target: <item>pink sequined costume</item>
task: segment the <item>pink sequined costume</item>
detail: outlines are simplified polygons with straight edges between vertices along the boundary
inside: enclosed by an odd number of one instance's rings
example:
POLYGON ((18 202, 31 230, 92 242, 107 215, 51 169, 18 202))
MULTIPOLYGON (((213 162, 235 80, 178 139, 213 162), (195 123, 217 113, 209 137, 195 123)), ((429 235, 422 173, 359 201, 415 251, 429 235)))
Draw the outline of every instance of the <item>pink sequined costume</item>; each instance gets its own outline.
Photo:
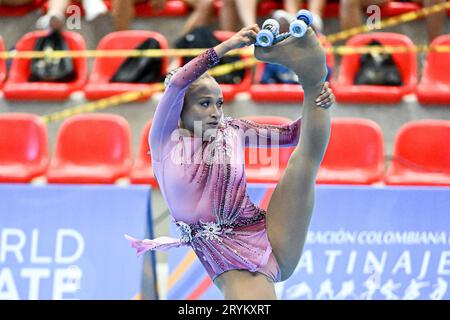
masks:
POLYGON ((142 254, 148 250, 165 250, 186 245, 191 246, 213 280, 223 272, 235 269, 241 269, 264 274, 275 282, 280 280, 280 272, 269 242, 265 225, 265 216, 266 212, 251 202, 246 190, 246 179, 244 169, 245 145, 259 145, 262 140, 270 145, 275 142, 273 137, 277 137, 279 146, 295 146, 299 141, 301 118, 285 126, 260 125, 250 121, 227 118, 221 120, 215 136, 205 142, 201 138, 171 135, 177 130, 184 98, 188 86, 210 68, 218 63, 219 59, 214 49, 208 49, 183 67, 173 76, 156 110, 149 139, 152 154, 153 168, 161 190, 174 221, 177 225, 181 234, 181 239, 162 237, 151 240, 139 240, 126 236, 138 253, 142 254), (258 138, 257 142, 244 138, 251 129, 258 138))

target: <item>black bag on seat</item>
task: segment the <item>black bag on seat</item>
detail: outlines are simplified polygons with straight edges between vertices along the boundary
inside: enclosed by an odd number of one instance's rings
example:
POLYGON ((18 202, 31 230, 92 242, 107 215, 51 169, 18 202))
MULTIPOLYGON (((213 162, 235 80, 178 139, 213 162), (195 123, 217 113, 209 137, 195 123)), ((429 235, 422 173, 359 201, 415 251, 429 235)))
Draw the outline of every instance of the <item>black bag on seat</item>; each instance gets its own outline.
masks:
MULTIPOLYGON (((162 59, 157 57, 129 57, 122 63, 110 80, 110 82, 137 83, 153 83, 162 81, 163 76, 161 75, 162 59)), ((137 47, 136 50, 161 49, 160 45, 158 41, 152 38, 146 40, 137 47)))
MULTIPOLYGON (((381 53, 369 53, 360 56, 360 66, 354 80, 354 84, 359 85, 377 85, 396 86, 400 86, 403 84, 400 72, 391 54, 381 53)), ((381 46, 382 44, 378 40, 373 40, 367 45, 381 46)))
MULTIPOLYGON (((76 80, 76 73, 74 66, 73 59, 69 57, 65 57, 61 58, 31 58, 31 66, 29 80, 31 82, 70 82, 76 80)), ((35 51, 69 50, 66 42, 61 33, 57 31, 53 31, 46 36, 37 39, 34 48, 35 51)))

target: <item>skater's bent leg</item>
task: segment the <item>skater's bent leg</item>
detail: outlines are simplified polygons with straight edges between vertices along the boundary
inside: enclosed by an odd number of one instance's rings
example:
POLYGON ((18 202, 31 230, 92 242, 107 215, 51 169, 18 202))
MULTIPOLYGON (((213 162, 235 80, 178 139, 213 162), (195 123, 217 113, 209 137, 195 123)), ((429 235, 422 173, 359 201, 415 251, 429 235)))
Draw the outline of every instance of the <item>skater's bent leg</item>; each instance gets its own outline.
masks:
POLYGON ((267 212, 267 226, 268 236, 280 268, 282 280, 286 280, 294 271, 300 257, 314 206, 315 196, 315 185, 316 175, 328 144, 330 132, 330 110, 316 106, 315 100, 320 94, 325 74, 325 59, 323 49, 310 29, 307 37, 287 39, 284 45, 269 47, 273 50, 262 50, 256 55, 265 59, 265 60, 283 64, 296 72, 303 85, 305 94, 303 106, 303 113, 299 143, 292 154, 287 167, 271 198, 267 212))
POLYGON ((244 270, 232 270, 223 273, 215 279, 214 283, 219 287, 224 296, 224 300, 276 300, 276 296, 274 283, 269 280, 266 276, 260 273, 254 273, 244 270))
POLYGON ((303 248, 315 201, 315 182, 317 173, 328 143, 330 131, 330 117, 329 110, 314 106, 311 102, 305 102, 301 130, 300 142, 292 154, 287 167, 271 198, 267 212, 267 224, 268 236, 275 256, 280 267, 282 280, 287 279, 296 268, 303 248))

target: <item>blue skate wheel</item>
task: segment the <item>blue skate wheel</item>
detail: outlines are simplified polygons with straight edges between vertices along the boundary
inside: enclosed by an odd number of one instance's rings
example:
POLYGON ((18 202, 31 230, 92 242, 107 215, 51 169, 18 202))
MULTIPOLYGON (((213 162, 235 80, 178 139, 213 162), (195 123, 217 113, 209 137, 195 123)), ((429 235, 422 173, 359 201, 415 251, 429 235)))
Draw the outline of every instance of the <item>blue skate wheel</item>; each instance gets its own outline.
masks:
POLYGON ((290 24, 289 31, 292 36, 299 38, 304 36, 307 31, 308 26, 306 24, 303 20, 295 20, 290 24))
POLYGON ((310 11, 303 9, 301 10, 299 10, 297 14, 297 20, 299 20, 304 21, 307 26, 309 26, 311 25, 313 21, 313 17, 310 11))
POLYGON ((267 47, 271 45, 272 45, 275 35, 270 31, 266 29, 262 29, 258 34, 256 38, 256 43, 262 47, 267 47))

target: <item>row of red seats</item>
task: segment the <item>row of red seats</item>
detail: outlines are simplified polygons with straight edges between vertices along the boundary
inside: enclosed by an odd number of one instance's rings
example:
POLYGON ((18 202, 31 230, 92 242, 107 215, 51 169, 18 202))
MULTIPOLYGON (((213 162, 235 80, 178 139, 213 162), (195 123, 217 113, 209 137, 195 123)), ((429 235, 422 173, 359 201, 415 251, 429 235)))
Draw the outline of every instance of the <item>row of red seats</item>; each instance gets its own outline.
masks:
MULTIPOLYGON (((157 187, 157 182, 153 174, 148 143, 148 135, 151 125, 151 119, 146 125, 142 132, 140 145, 134 165, 131 154, 130 129, 128 123, 123 117, 110 114, 85 114, 72 117, 63 122, 58 132, 53 158, 49 161, 46 127, 38 117, 30 114, 9 113, 0 115, 0 182, 19 182, 26 183, 39 176, 45 175, 49 183, 95 183, 110 184, 124 177, 129 177, 132 183, 147 184, 157 187)), ((384 182, 389 185, 421 185, 450 186, 450 149, 447 144, 450 133, 450 121, 434 120, 413 121, 400 128, 396 138, 392 163, 385 175, 384 148, 383 135, 379 126, 374 121, 358 118, 338 118, 332 120, 331 139, 318 175, 317 184, 354 184, 367 185, 384 182)), ((249 147, 246 151, 246 173, 248 182, 269 183, 276 183, 282 175, 294 148, 270 148, 271 155, 278 155, 278 160, 265 164, 267 159, 266 148, 257 149, 249 147), (249 164, 249 155, 257 155, 257 164, 249 164)), ((279 125, 291 122, 286 117, 246 117, 254 122, 279 125)))
MULTIPOLYGON (((416 53, 412 51, 405 53, 393 53, 393 59, 399 67, 403 82, 403 86, 354 85, 353 80, 359 67, 359 54, 345 55, 342 59, 339 75, 331 83, 338 103, 399 103, 405 94, 416 93, 419 103, 450 105, 450 52, 430 51, 423 67, 421 82, 417 85, 418 75, 416 53)), ((77 71, 77 79, 70 83, 32 83, 28 81, 30 69, 30 59, 15 59, 3 89, 5 98, 13 100, 65 100, 75 91, 83 90, 87 99, 94 100, 133 90, 141 90, 149 87, 145 84, 111 83, 109 81, 126 57, 117 58, 98 58, 94 60, 92 72, 88 80, 87 62, 85 58, 74 58, 74 64, 77 71)), ((264 70, 264 64, 260 64, 256 69, 253 85, 250 68, 241 83, 234 85, 226 84, 222 85, 224 97, 228 101, 233 99, 239 92, 249 92, 255 102, 298 102, 303 100, 303 91, 300 86, 288 84, 258 84, 264 70)), ((163 49, 168 48, 168 43, 164 36, 156 32, 135 30, 110 33, 102 39, 96 49, 101 50, 133 49, 141 42, 149 38, 155 38, 163 49)), ((375 39, 385 45, 414 47, 413 42, 405 35, 393 33, 376 33, 355 35, 346 44, 353 46, 363 46, 375 39)), ((25 35, 16 45, 18 51, 32 50, 36 39, 44 35, 46 31, 35 31, 25 35)), ((71 50, 85 50, 85 43, 80 34, 68 31, 63 34, 71 50)), ((433 41, 432 46, 450 45, 450 35, 443 35, 433 41)), ((6 72, 5 61, 0 59, 0 89, 6 72)), ((216 31, 217 37, 222 41, 231 36, 232 32, 216 31)), ((334 56, 330 52, 327 56, 327 62, 332 70, 334 67, 334 56)), ((167 73, 168 57, 163 59, 161 74, 167 73)), ((323 39, 325 47, 332 46, 323 39)), ((0 37, 0 50, 4 46, 0 37)))
MULTIPOLYGON (((190 10, 188 5, 183 0, 167 0, 162 11, 156 12, 146 3, 139 3, 135 5, 136 15, 140 17, 173 17, 186 16, 190 10)), ((4 5, 0 6, 0 16, 22 16, 41 7, 46 12, 48 8, 48 2, 45 0, 34 0, 30 4, 12 7, 4 5)), ((382 6, 381 13, 383 17, 387 17, 420 10, 422 6, 413 2, 402 2, 390 2, 382 6)), ((282 1, 267 0, 263 0, 258 2, 258 8, 257 12, 258 16, 268 16, 273 10, 282 9, 282 1)), ((329 1, 326 5, 324 12, 324 17, 339 17, 339 1, 329 1)), ((218 0, 214 2, 216 15, 223 4, 218 0)), ((103 0, 109 9, 111 7, 111 0, 103 0)), ((73 1, 72 5, 79 5, 79 3, 73 1)), ((307 3, 303 5, 307 8, 307 3)))
MULTIPOLYGON (((450 121, 432 120, 425 120, 409 122, 400 128, 397 135, 391 164, 385 174, 384 138, 381 129, 377 123, 371 120, 359 118, 336 118, 331 121, 331 134, 329 144, 317 176, 317 184, 346 184, 367 185, 381 183, 389 185, 419 185, 450 186, 450 149, 447 144, 450 136, 450 121)), ((260 164, 246 165, 246 173, 249 182, 277 182, 284 172, 291 154, 294 148, 280 148, 278 151, 280 156, 279 164, 263 166, 260 164)), ((291 122, 288 118, 278 117, 266 117, 255 116, 246 118, 259 123, 284 124, 291 122)), ((265 149, 258 150, 247 150, 246 156, 251 152, 260 152, 261 157, 265 157, 265 149)))

